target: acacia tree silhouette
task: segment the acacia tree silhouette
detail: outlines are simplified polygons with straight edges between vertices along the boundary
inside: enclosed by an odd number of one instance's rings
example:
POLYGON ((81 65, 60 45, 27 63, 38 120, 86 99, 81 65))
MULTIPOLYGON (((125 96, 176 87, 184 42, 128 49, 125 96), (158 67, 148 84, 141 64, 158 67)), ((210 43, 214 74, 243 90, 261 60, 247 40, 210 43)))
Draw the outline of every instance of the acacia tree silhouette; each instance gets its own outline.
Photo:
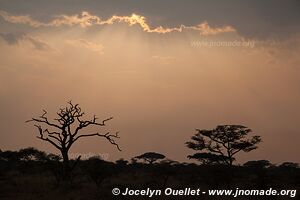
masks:
MULTIPOLYGON (((70 179, 71 171, 75 168, 76 163, 72 166, 70 166, 69 157, 69 151, 73 144, 81 138, 88 137, 97 136, 102 137, 108 140, 111 144, 116 146, 119 151, 120 149, 118 145, 114 139, 119 138, 118 133, 112 134, 108 132, 104 134, 97 133, 81 134, 82 129, 86 128, 90 126, 105 126, 107 121, 113 119, 112 117, 105 119, 100 123, 97 120, 95 114, 92 120, 83 120, 84 113, 78 104, 74 104, 70 101, 66 107, 61 109, 57 113, 57 118, 54 119, 55 122, 50 122, 47 116, 47 111, 43 110, 44 113, 38 118, 33 118, 25 122, 34 122, 39 132, 38 138, 51 144, 60 151, 63 159, 62 178, 66 180, 70 179), (42 125, 49 127, 47 128, 43 128, 42 125), (51 128, 52 130, 48 129, 51 128)), ((77 159, 77 162, 80 158, 80 155, 77 159)))
POLYGON ((165 156, 159 153, 153 152, 149 152, 145 153, 141 155, 135 157, 135 158, 144 160, 145 161, 149 163, 150 164, 152 164, 158 160, 166 158, 165 157, 165 156))
POLYGON ((209 130, 202 130, 196 129, 197 133, 191 137, 192 141, 186 142, 187 147, 197 151, 202 151, 199 153, 194 154, 187 157, 191 159, 196 159, 204 163, 220 163, 232 166, 234 159, 235 161, 234 155, 242 151, 249 152, 257 148, 257 144, 261 142, 261 137, 256 135, 249 138, 246 137, 253 131, 245 126, 239 125, 218 125, 215 129, 209 130))

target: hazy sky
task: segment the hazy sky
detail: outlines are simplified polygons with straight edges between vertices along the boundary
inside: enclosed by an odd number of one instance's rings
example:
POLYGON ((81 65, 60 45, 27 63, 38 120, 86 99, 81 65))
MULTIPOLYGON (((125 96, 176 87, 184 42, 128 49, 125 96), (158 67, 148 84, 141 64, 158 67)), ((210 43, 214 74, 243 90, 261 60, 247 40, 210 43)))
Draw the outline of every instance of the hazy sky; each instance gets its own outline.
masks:
POLYGON ((195 133, 195 129, 211 129, 220 124, 241 124, 249 127, 257 134, 262 136, 263 141, 256 151, 239 155, 237 161, 241 163, 247 160, 268 159, 275 163, 286 161, 300 162, 300 135, 298 127, 300 120, 300 2, 295 0, 285 1, 221 1, 208 0, 172 1, 121 0, 117 1, 73 0, 54 0, 50 1, 32 0, 0 0, 0 146, 1 150, 22 148, 32 146, 51 152, 57 152, 52 146, 37 139, 35 127, 24 123, 29 118, 40 115, 43 109, 47 109, 51 117, 70 100, 80 104, 89 118, 95 114, 101 118, 114 117, 107 128, 112 131, 120 131, 120 147, 124 151, 120 152, 103 139, 97 138, 82 140, 73 147, 72 153, 89 154, 104 154, 111 160, 122 158, 129 159, 147 151, 155 151, 165 154, 168 158, 181 161, 188 161, 186 156, 192 152, 183 145, 195 133))

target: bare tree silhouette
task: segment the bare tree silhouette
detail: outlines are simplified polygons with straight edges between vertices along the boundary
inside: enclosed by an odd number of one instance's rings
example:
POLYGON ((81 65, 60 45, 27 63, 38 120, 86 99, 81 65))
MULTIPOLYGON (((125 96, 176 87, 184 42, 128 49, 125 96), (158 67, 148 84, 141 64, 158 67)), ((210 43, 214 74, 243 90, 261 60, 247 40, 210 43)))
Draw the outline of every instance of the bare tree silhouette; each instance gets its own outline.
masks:
POLYGON ((233 163, 235 154, 236 154, 242 151, 247 152, 251 151, 257 148, 257 144, 262 141, 261 140, 260 136, 255 135, 250 138, 246 137, 253 131, 245 126, 239 125, 218 125, 215 129, 209 130, 202 130, 196 129, 197 133, 191 137, 192 141, 186 142, 187 147, 200 152, 193 155, 189 155, 188 158, 192 159, 196 159, 204 163, 219 163, 226 164, 231 166, 233 163))
MULTIPOLYGON (((84 113, 78 104, 74 104, 70 101, 66 107, 61 109, 57 113, 57 118, 54 119, 54 122, 49 121, 46 110, 43 110, 44 113, 38 118, 33 118, 25 122, 34 122, 39 132, 38 138, 51 144, 60 151, 63 159, 63 179, 66 180, 70 178, 71 172, 77 163, 70 167, 69 157, 68 153, 73 144, 80 139, 86 137, 98 136, 107 139, 111 144, 116 146, 119 151, 120 149, 115 139, 119 138, 118 133, 112 134, 108 132, 104 134, 97 133, 81 134, 82 129, 86 128, 90 126, 105 126, 107 121, 113 119, 112 117, 105 119, 101 122, 97 122, 98 117, 97 119, 95 115, 92 120, 83 120, 84 113), (42 128, 43 125, 48 128, 42 128)), ((77 159, 77 162, 80 158, 80 155, 77 159)))

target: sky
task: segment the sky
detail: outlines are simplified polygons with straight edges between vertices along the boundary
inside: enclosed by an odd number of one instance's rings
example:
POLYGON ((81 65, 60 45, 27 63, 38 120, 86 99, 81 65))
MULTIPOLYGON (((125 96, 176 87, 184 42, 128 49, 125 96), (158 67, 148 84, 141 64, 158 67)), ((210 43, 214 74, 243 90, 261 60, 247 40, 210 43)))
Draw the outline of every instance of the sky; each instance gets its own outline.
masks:
POLYGON ((112 1, 78 0, 55 0, 51 1, 37 0, 0 0, 0 150, 13 150, 33 146, 45 151, 57 153, 56 149, 49 144, 37 139, 37 129, 24 121, 42 114, 43 109, 47 110, 50 118, 55 118, 55 113, 70 100, 81 105, 88 120, 95 114, 101 119, 114 117, 105 128, 113 132, 119 131, 121 152, 102 138, 88 138, 80 141, 71 148, 71 155, 103 155, 107 159, 113 161, 120 158, 128 159, 149 151, 161 152, 172 160, 188 162, 187 155, 195 153, 184 145, 196 133, 195 129, 212 129, 221 124, 240 124, 251 128, 254 134, 260 135, 263 141, 257 150, 237 155, 237 162, 242 163, 248 160, 267 159, 276 164, 287 161, 300 162, 300 136, 298 127, 300 118, 300 11, 300 2, 296 0, 281 1, 235 0, 228 1, 202 0, 176 1, 116 0, 112 1))

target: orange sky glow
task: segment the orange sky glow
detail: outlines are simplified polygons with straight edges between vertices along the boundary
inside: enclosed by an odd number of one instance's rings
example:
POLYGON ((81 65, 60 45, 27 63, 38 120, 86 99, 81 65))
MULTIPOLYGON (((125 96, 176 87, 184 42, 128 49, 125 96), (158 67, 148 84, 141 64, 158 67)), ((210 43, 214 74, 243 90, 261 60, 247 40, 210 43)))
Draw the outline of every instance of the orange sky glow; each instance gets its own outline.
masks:
POLYGON ((127 14, 113 14, 106 16, 83 9, 79 12, 52 15, 48 20, 28 12, 18 13, 2 8, 0 14, 0 126, 0 146, 1 150, 22 148, 32 146, 46 151, 55 152, 54 148, 36 138, 36 130, 24 121, 42 113, 42 109, 47 109, 50 117, 69 100, 80 104, 87 117, 92 117, 95 113, 101 120, 113 115, 114 119, 108 122, 107 130, 119 131, 121 152, 119 152, 105 140, 93 138, 82 140, 70 151, 74 154, 105 154, 110 161, 122 158, 129 159, 144 152, 151 151, 159 152, 174 160, 190 162, 186 157, 192 152, 184 144, 195 132, 196 128, 211 129, 220 124, 240 124, 250 127, 254 133, 261 135, 263 141, 256 151, 239 155, 237 160, 239 164, 249 160, 267 159, 275 163, 286 161, 300 162, 298 154, 300 137, 298 128, 300 108, 300 57, 300 35, 297 31, 283 39, 270 37, 266 38, 250 37, 244 35, 237 25, 228 23, 212 23, 208 20, 200 20, 196 23, 185 23, 159 24, 161 18, 148 16, 138 10, 127 14))

